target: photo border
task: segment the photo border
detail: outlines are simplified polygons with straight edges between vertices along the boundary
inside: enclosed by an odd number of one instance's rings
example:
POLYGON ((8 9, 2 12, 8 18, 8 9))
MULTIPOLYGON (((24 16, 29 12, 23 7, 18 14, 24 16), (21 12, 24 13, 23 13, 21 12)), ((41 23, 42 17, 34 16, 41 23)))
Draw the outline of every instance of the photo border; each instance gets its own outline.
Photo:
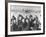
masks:
POLYGON ((29 2, 25 1, 9 1, 5 0, 5 37, 12 36, 22 36, 33 35, 40 35, 45 34, 45 3, 43 2, 31 2, 27 1, 29 2), (8 2, 12 2, 23 3, 35 4, 43 4, 43 33, 37 33, 29 34, 25 34, 13 35, 8 35, 8 2))

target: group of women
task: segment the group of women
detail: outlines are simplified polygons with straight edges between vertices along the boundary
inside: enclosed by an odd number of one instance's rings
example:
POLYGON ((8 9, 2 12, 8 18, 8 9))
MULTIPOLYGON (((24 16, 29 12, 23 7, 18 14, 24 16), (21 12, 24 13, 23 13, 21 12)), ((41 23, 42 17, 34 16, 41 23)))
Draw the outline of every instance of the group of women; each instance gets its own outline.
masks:
POLYGON ((17 23, 16 21, 16 17, 14 16, 12 16, 11 21, 11 25, 12 23, 11 27, 11 31, 22 31, 35 30, 41 30, 40 25, 41 27, 41 24, 37 16, 36 15, 34 19, 32 15, 31 14, 28 18, 26 15, 25 19, 22 15, 18 14, 20 15, 17 17, 17 23))

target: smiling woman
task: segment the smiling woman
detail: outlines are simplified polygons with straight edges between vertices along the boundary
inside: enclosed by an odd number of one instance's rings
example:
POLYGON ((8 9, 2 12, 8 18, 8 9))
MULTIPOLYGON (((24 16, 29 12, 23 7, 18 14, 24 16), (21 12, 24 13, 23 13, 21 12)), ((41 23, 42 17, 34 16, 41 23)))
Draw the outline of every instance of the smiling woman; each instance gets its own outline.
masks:
POLYGON ((14 1, 16 2, 8 2, 8 35, 28 35, 26 34, 30 35, 29 34, 33 35, 34 33, 34 35, 37 34, 43 34, 44 33, 43 29, 44 31, 44 25, 42 24, 44 24, 43 20, 44 22, 43 18, 44 20, 43 16, 45 15, 43 13, 44 9, 43 11, 44 3, 34 2, 24 2, 20 1, 22 2, 18 1, 14 1))

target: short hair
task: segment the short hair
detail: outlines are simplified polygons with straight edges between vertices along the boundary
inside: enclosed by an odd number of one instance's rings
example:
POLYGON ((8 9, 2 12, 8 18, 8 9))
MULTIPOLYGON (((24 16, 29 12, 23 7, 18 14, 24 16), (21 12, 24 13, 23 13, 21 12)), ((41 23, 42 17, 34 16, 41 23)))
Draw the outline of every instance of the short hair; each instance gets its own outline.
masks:
POLYGON ((25 18, 23 16, 19 14, 19 18, 20 16, 23 20, 25 18))
POLYGON ((11 17, 14 19, 12 20, 16 20, 16 17, 15 16, 11 17))
POLYGON ((32 16, 33 15, 28 16, 31 18, 32 16))

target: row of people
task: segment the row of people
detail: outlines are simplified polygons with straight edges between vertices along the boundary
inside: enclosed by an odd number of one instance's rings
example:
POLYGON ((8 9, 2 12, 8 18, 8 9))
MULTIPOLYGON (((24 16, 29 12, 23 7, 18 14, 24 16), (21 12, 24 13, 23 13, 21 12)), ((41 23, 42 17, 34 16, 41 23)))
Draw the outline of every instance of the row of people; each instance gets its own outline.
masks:
POLYGON ((18 17, 18 21, 16 23, 16 17, 14 15, 13 18, 11 20, 12 24, 11 29, 13 31, 22 31, 26 30, 24 31, 31 30, 40 30, 42 29, 38 27, 42 24, 39 22, 37 15, 35 18, 31 18, 34 16, 30 15, 28 19, 27 15, 25 19, 22 15, 19 15, 18 17))

